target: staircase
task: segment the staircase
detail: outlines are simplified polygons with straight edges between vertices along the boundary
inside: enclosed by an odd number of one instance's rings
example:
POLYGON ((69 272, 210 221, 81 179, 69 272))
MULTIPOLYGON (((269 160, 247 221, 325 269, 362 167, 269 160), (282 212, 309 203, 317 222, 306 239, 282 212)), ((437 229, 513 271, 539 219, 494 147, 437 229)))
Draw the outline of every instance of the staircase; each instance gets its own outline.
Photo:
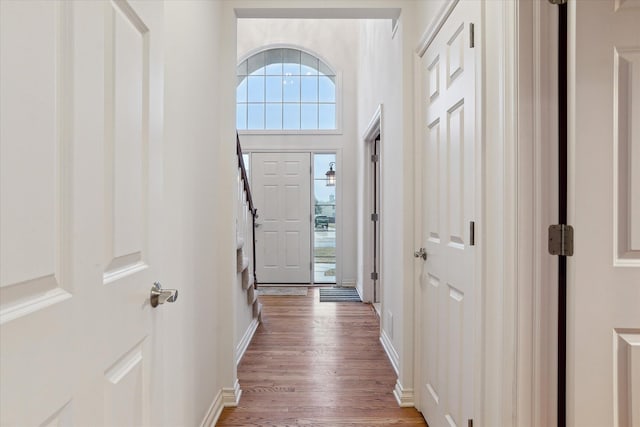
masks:
POLYGON ((239 284, 246 293, 246 300, 248 305, 252 306, 253 317, 261 321, 262 304, 258 301, 255 265, 255 221, 258 215, 257 210, 254 206, 240 142, 238 135, 236 135, 237 143, 238 170, 237 187, 237 207, 236 236, 237 268, 239 284))

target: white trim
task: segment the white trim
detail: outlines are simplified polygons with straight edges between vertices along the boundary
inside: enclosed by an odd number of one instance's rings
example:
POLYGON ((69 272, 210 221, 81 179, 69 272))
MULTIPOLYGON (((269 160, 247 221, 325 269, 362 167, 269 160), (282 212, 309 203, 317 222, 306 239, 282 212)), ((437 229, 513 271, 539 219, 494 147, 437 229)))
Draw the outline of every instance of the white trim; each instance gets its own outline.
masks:
POLYGON ((555 142, 557 138, 557 46, 557 8, 545 2, 518 3, 515 29, 518 41, 516 48, 517 71, 515 84, 517 92, 517 143, 518 179, 517 196, 518 234, 517 239, 518 257, 516 333, 515 412, 515 424, 541 427, 556 424, 556 383, 557 369, 554 357, 557 353, 557 294, 555 286, 548 286, 557 280, 557 258, 548 256, 547 249, 546 231, 549 224, 556 221, 557 185, 557 155, 555 142))
POLYGON ((391 38, 394 39, 397 33, 397 31, 400 25, 399 26, 400 21, 399 17, 392 20, 391 24, 392 22, 391 38))
POLYGON ((239 403, 242 392, 240 388, 239 382, 236 378, 233 388, 222 388, 222 399, 224 407, 236 407, 239 403))
POLYGON ((240 386, 238 380, 236 380, 233 388, 223 388, 217 393, 204 418, 199 427, 214 427, 216 424, 225 407, 236 407, 239 402, 241 394, 240 386))
POLYGON ((414 390, 410 388, 404 388, 401 383, 399 379, 396 382, 393 392, 394 397, 395 397, 397 402, 400 407, 415 407, 415 399, 414 390))
POLYGON ((399 357, 397 352, 393 345, 391 340, 388 336, 385 330, 381 330, 380 341, 394 370, 397 376, 399 373, 399 357))
POLYGON ((259 325, 258 319, 253 318, 251 322, 240 341, 236 347, 236 365, 238 365, 242 359, 246 351, 252 340, 259 325))
POLYGON ((200 425, 200 427, 214 427, 216 424, 224 408, 222 396, 222 389, 216 395, 205 416, 203 420, 200 425))
POLYGON ((307 48, 302 46, 293 44, 285 43, 275 43, 271 44, 262 46, 253 49, 240 56, 238 62, 238 66, 243 62, 253 56, 259 53, 264 52, 268 50, 275 49, 291 49, 300 51, 312 56, 318 59, 324 63, 335 75, 337 75, 337 71, 326 58, 307 48))
POLYGON ((368 125, 363 133, 362 138, 365 142, 371 142, 381 131, 381 126, 383 110, 383 104, 379 104, 371 118, 368 125))
POLYGON ((459 0, 447 0, 442 5, 436 17, 427 27, 420 38, 418 45, 415 50, 419 57, 422 57, 435 38, 438 33, 452 12, 459 0))
MULTIPOLYGON (((337 122, 337 129, 250 129, 252 130, 244 129, 240 129, 237 131, 240 136, 247 135, 341 135, 345 132, 339 127, 337 122)), ((336 101, 336 122, 338 121, 338 112, 339 108, 336 101)))

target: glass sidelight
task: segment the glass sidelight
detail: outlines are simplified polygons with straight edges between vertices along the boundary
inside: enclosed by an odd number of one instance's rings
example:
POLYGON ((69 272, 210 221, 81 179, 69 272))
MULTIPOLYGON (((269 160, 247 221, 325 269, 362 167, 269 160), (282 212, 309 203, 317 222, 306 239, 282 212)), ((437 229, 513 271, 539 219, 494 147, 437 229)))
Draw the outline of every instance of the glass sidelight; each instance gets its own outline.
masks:
POLYGON ((314 173, 313 182, 313 235, 314 239, 313 258, 314 283, 336 283, 336 182, 340 179, 335 173, 336 153, 326 154, 313 154, 314 173))

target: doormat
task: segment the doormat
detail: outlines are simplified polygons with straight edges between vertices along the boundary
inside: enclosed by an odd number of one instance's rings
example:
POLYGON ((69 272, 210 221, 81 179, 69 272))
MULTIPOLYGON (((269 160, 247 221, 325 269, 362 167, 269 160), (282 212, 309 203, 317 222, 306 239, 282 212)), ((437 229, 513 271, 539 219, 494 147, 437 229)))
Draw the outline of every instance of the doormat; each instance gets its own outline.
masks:
POLYGON ((356 289, 352 287, 336 287, 332 288, 320 288, 320 302, 361 302, 361 300, 356 289))
POLYGON ((303 287, 260 287, 258 290, 258 295, 263 296, 306 296, 309 288, 303 287))

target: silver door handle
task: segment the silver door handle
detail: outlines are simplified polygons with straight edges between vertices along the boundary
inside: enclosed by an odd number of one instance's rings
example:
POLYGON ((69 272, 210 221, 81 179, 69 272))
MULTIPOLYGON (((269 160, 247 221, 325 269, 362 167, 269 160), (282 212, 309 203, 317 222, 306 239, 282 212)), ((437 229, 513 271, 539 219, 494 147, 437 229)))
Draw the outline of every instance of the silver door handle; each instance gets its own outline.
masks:
POLYGON ((160 282, 155 282, 151 289, 150 302, 152 307, 156 307, 161 304, 167 302, 171 303, 176 301, 178 297, 178 290, 174 289, 162 289, 160 282))
POLYGON ((424 260, 428 259, 427 258, 427 253, 425 248, 420 248, 419 250, 414 252, 414 257, 417 258, 421 258, 424 260))

